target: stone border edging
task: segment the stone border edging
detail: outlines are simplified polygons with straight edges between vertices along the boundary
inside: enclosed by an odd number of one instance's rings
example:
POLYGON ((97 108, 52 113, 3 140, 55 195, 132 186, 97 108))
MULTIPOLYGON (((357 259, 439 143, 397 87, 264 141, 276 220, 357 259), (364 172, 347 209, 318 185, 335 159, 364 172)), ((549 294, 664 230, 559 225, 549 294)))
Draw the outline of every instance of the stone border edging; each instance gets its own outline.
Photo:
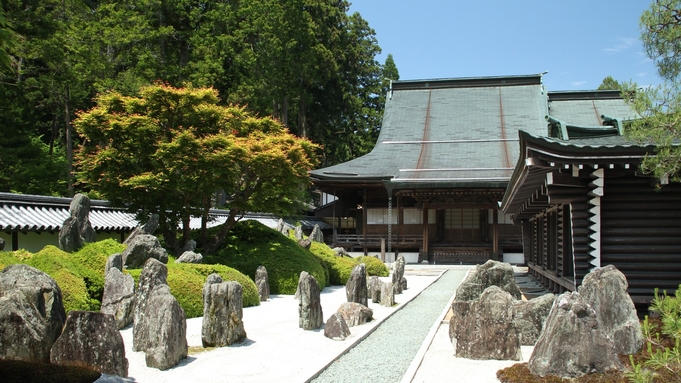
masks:
MULTIPOLYGON (((435 336, 443 322, 456 296, 456 291, 455 291, 437 320, 431 328, 420 348, 399 383, 411 383, 413 380, 435 336)), ((473 269, 469 269, 464 276, 462 282, 465 281, 473 269)))
MULTIPOLYGON (((410 302, 420 295, 423 291, 439 280, 449 269, 446 269, 439 274, 433 281, 422 289, 419 293, 415 295, 410 299, 403 303, 395 310, 391 313, 379 321, 369 330, 362 336, 358 338, 348 345, 346 349, 335 357, 325 365, 309 378, 304 383, 309 383, 316 378, 325 370, 332 364, 335 362, 357 345, 358 343, 362 341, 370 335, 384 322, 394 314, 399 311, 403 308, 410 302)), ((420 366, 420 360, 419 363, 420 366)))

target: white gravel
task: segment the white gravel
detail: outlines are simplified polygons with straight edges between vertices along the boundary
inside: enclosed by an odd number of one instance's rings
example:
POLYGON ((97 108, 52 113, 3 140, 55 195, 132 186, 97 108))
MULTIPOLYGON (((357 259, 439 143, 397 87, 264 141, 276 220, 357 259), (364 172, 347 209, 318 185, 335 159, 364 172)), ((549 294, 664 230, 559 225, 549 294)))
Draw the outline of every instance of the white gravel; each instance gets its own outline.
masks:
MULTIPOLYGON (((165 371, 146 367, 144 352, 132 352, 132 327, 127 328, 121 331, 126 347, 126 355, 130 363, 129 372, 130 381, 143 382, 185 382, 190 381, 215 382, 304 382, 326 366, 392 313, 410 300, 434 281, 442 270, 428 275, 407 275, 410 288, 396 298, 398 306, 387 308, 370 302, 369 307, 373 310, 375 320, 365 325, 351 327, 351 336, 343 341, 330 340, 323 335, 323 330, 305 331, 298 327, 298 302, 292 295, 275 295, 259 306, 244 308, 244 324, 248 339, 240 344, 191 355, 177 366, 165 371)), ((321 299, 325 321, 346 301, 344 287, 326 287, 322 292, 321 299)), ((201 318, 187 319, 187 338, 189 346, 201 346, 201 318)))

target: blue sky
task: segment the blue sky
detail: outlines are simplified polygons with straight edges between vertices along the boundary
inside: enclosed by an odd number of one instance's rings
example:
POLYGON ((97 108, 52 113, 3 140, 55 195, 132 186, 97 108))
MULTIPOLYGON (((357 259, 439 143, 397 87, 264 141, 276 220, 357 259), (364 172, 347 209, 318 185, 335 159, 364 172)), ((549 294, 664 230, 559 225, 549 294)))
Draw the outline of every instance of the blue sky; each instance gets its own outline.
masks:
POLYGON ((549 70, 542 80, 549 90, 595 89, 608 74, 620 82, 634 80, 641 86, 661 83, 653 61, 647 57, 640 40, 639 18, 643 11, 649 8, 650 1, 642 0, 545 0, 541 1, 519 0, 492 1, 478 0, 351 0, 351 12, 359 12, 374 30, 383 52, 377 59, 383 63, 388 53, 393 55, 402 80, 485 76, 535 74, 549 70))

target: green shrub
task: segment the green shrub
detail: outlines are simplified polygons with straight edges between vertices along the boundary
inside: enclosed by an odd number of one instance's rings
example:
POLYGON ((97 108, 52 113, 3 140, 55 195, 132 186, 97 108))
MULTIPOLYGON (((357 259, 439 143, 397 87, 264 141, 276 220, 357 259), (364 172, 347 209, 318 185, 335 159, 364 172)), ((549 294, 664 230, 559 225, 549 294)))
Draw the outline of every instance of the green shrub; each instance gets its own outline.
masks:
POLYGON ((15 256, 15 252, 0 252, 0 270, 4 269, 7 266, 13 264, 21 263, 21 260, 15 256))
MULTIPOLYGON (((203 315, 203 301, 202 292, 207 276, 213 273, 219 273, 224 281, 237 281, 243 286, 243 307, 256 306, 260 304, 257 288, 254 282, 247 276, 232 268, 222 265, 210 264, 212 265, 204 264, 174 263, 174 261, 168 263, 168 273, 167 282, 170 288, 171 292, 185 312, 187 318, 199 317, 203 315)), ((135 283, 138 283, 142 269, 125 270, 135 279, 135 283)))
POLYGON ((215 254, 210 255, 204 254, 204 263, 218 263, 232 267, 249 276, 254 278, 257 267, 262 265, 267 268, 271 294, 294 294, 297 288, 300 272, 305 271, 314 276, 321 288, 328 286, 328 275, 320 260, 310 252, 302 248, 294 241, 254 220, 238 222, 230 232, 221 249, 215 254))
POLYGON ((105 240, 87 244, 80 250, 69 255, 69 256, 79 268, 80 274, 83 278, 84 282, 87 287, 89 296, 101 304, 103 293, 105 279, 104 270, 107 259, 113 254, 122 252, 126 246, 119 243, 112 239, 105 240))
POLYGON ((64 305, 66 312, 73 310, 83 310, 98 311, 102 301, 98 301, 89 295, 84 276, 87 272, 81 267, 65 252, 52 245, 48 245, 30 258, 26 259, 25 263, 46 273, 56 281, 62 292, 64 305))
POLYGON ((390 272, 386 265, 379 259, 375 257, 369 256, 361 256, 355 259, 359 263, 363 263, 366 265, 367 275, 371 276, 375 276, 384 277, 389 276, 390 272))
POLYGON ((336 256, 332 249, 325 244, 316 242, 313 242, 310 251, 321 260, 321 261, 327 268, 329 272, 329 283, 332 285, 345 285, 349 277, 354 266, 358 264, 353 258, 336 256))

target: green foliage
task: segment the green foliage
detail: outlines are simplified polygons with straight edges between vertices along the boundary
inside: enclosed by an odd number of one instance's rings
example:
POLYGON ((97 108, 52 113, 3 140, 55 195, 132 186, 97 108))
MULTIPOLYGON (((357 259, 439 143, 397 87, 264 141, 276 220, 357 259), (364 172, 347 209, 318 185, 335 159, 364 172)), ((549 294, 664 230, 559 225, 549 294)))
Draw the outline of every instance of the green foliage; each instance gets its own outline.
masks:
POLYGON ((379 259, 375 257, 367 256, 362 256, 355 259, 359 263, 363 263, 366 265, 367 275, 385 277, 389 276, 390 271, 384 263, 379 259))
POLYGON ((611 76, 608 76, 603 79, 602 83, 598 86, 597 90, 621 90, 623 86, 616 80, 611 76))
POLYGON ((217 263, 227 265, 236 269, 245 274, 254 278, 257 267, 261 265, 265 266, 268 272, 271 294, 294 294, 297 288, 300 272, 305 271, 314 276, 321 288, 329 285, 325 270, 319 260, 311 253, 277 231, 273 230, 254 220, 242 221, 235 225, 224 242, 222 247, 214 254, 204 255, 204 262, 209 263, 217 263))
POLYGON ((657 0, 651 3, 650 8, 643 13, 640 20, 641 28, 641 38, 646 52, 651 59, 655 60, 658 67, 658 71, 661 77, 672 80, 676 78, 681 72, 681 24, 678 22, 681 17, 681 1, 677 0, 657 0))
MULTIPOLYGON (((224 281, 237 281, 243 286, 243 307, 256 306, 260 304, 258 292, 254 282, 249 277, 230 267, 217 264, 202 264, 174 263, 174 261, 169 261, 168 265, 168 271, 167 282, 171 292, 185 312, 186 318, 191 318, 203 316, 203 301, 202 292, 207 276, 213 273, 219 273, 224 281)), ((127 269, 124 271, 132 276, 137 284, 142 271, 142 269, 127 269)))
POLYGON ((339 257, 334 254, 333 250, 329 248, 326 244, 316 242, 312 242, 310 250, 326 267, 329 273, 329 281, 330 285, 345 285, 350 276, 352 270, 357 263, 354 259, 346 257, 339 257))
POLYGON ((98 311, 101 304, 101 296, 99 301, 94 297, 89 294, 88 287, 85 282, 85 278, 90 275, 87 270, 80 266, 70 257, 68 253, 62 251, 56 247, 51 245, 46 247, 28 259, 25 263, 44 272, 54 279, 60 287, 66 312, 73 310, 81 310, 98 311))
MULTIPOLYGON (((179 223, 183 224, 184 235, 188 235, 190 215, 207 217, 214 192, 220 190, 227 194, 230 214, 222 229, 214 232, 209 251, 216 249, 238 217, 248 211, 261 211, 282 214, 296 212, 303 200, 302 192, 309 181, 306 173, 312 168, 315 146, 310 141, 293 136, 278 122, 270 118, 257 118, 243 108, 220 106, 217 92, 213 89, 175 88, 165 85, 157 84, 141 88, 139 97, 132 97, 113 92, 99 95, 96 108, 80 114, 74 125, 86 142, 77 154, 79 179, 99 192, 110 201, 144 217, 159 213, 162 233, 168 246, 173 247, 169 240, 175 238, 175 230, 179 223)), ((209 238, 198 238, 205 243, 209 238)))

